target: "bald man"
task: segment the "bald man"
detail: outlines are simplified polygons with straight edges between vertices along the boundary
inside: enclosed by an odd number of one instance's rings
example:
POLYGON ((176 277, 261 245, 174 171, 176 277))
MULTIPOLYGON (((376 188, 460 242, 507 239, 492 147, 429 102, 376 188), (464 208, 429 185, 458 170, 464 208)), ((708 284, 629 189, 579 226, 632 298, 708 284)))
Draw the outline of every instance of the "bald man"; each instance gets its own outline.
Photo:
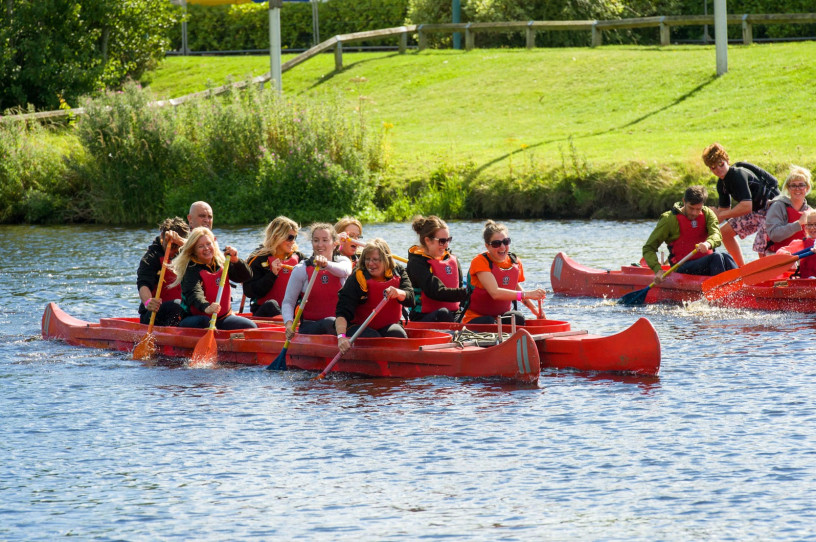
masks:
POLYGON ((211 206, 207 203, 203 201, 197 201, 191 205, 187 219, 190 229, 190 230, 202 226, 212 230, 213 216, 213 212, 211 206))

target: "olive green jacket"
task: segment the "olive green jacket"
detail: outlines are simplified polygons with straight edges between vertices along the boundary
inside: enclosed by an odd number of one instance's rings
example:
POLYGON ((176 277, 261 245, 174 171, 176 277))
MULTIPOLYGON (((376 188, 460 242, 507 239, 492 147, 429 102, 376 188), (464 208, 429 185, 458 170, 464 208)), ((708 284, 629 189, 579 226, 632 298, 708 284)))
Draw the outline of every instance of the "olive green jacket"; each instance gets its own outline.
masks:
MULTIPOLYGON (((680 235, 680 227, 676 216, 682 212, 683 202, 677 202, 670 211, 665 212, 661 215, 655 228, 642 249, 643 258, 648 266, 656 273, 662 269, 657 256, 657 251, 663 243, 669 244, 677 240, 680 235)), ((703 213, 706 218, 707 240, 712 250, 722 244, 722 237, 719 227, 719 222, 715 213, 709 207, 703 206, 703 213)))

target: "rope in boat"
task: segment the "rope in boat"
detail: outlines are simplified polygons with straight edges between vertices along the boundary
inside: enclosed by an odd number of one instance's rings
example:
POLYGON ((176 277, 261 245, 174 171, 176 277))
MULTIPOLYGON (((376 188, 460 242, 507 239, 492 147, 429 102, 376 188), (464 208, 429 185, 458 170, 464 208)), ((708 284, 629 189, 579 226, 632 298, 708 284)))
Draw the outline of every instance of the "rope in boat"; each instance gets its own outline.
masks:
MULTIPOLYGON (((457 344, 459 347, 463 347, 467 345, 476 345, 480 347, 487 347, 499 344, 499 334, 491 332, 476 332, 464 328, 452 337, 452 342, 457 344)), ((508 333, 501 333, 501 341, 507 340, 511 335, 508 333)))

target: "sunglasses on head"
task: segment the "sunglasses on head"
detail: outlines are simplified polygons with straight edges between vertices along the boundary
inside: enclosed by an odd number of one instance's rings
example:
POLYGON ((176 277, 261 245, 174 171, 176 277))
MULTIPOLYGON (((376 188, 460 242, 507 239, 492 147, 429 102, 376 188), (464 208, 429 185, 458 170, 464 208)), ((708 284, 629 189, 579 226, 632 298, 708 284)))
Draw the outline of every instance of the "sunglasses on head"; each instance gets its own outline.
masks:
POLYGON ((285 241, 289 242, 294 241, 297 237, 297 235, 293 234, 291 234, 286 237, 285 241))
POLYGON ((498 248, 502 245, 509 246, 511 243, 511 239, 508 237, 501 240, 494 240, 489 242, 489 245, 493 248, 498 248))
POLYGON ((445 238, 439 238, 431 237, 430 239, 437 241, 439 244, 444 245, 450 243, 453 239, 452 235, 451 237, 445 238))

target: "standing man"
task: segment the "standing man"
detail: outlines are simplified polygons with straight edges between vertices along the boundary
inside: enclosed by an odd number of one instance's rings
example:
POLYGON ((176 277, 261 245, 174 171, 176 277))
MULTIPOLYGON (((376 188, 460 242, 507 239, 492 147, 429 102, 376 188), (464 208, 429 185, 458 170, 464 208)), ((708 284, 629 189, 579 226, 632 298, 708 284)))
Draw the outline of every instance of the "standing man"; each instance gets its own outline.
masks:
POLYGON ((702 157, 704 162, 718 178, 717 187, 719 198, 718 207, 715 211, 718 221, 728 220, 721 230, 723 244, 740 267, 745 264, 736 234, 742 239, 756 232, 753 249, 763 257, 768 240, 764 225, 767 208, 771 199, 779 195, 778 180, 762 168, 743 162, 739 162, 732 166, 728 165, 730 160, 724 148, 717 142, 704 149, 702 157), (732 198, 737 202, 732 209, 732 198))
POLYGON ((713 251, 722 241, 717 216, 713 210, 704 206, 708 195, 706 188, 700 185, 687 187, 682 202, 677 202, 671 210, 662 214, 656 226, 642 250, 643 257, 647 264, 655 273, 654 283, 659 284, 663 281, 664 272, 658 260, 657 251, 664 241, 669 249, 669 261, 673 265, 697 248, 697 253, 677 269, 678 273, 712 276, 737 267, 734 261, 729 254, 718 253, 713 251))
POLYGON ((211 206, 207 203, 203 201, 197 201, 191 205, 187 219, 191 232, 194 228, 202 226, 212 230, 213 216, 213 212, 211 206))

